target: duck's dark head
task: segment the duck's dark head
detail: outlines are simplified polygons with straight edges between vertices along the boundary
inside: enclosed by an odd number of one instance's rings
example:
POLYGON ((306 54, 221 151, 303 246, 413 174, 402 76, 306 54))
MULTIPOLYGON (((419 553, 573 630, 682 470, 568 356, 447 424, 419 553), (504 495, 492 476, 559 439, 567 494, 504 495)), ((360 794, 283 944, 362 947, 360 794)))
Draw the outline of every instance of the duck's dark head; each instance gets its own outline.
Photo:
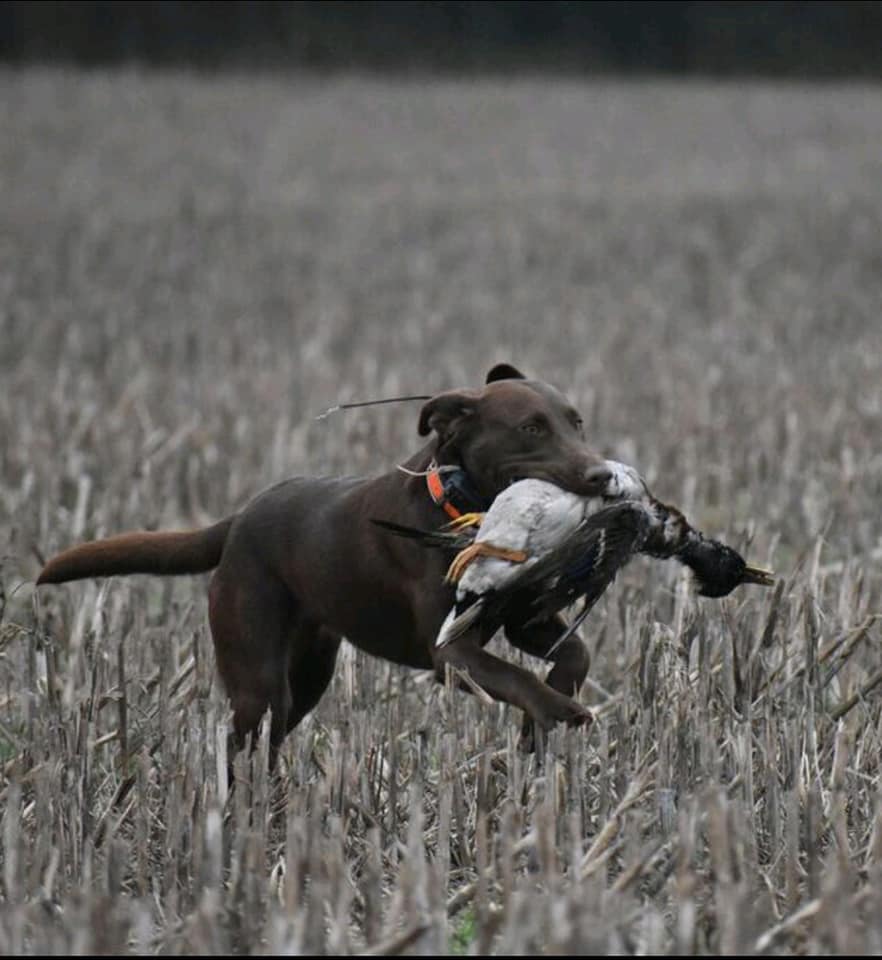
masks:
POLYGON ((702 538, 691 541, 681 553, 681 559, 694 573, 700 595, 715 598, 726 596, 739 585, 747 583, 769 586, 774 585, 774 578, 771 571, 748 564, 736 550, 717 541, 702 538))

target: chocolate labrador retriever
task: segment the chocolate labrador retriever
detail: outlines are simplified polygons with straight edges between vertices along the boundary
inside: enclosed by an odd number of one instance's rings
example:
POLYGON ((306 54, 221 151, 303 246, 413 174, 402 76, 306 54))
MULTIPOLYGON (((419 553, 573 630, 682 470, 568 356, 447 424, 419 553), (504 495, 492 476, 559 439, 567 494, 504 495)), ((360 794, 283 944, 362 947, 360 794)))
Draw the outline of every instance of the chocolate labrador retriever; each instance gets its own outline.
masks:
MULTIPOLYGON (((319 700, 331 680, 342 637, 368 653, 410 667, 435 670, 440 679, 448 662, 495 698, 520 707, 534 724, 546 729, 559 722, 575 725, 591 720, 589 711, 574 699, 587 673, 590 658, 580 638, 571 636, 555 650, 546 681, 483 650, 489 636, 436 649, 433 642, 453 600, 453 590, 443 580, 449 558, 388 534, 370 521, 375 518, 431 529, 463 510, 484 507, 516 478, 543 478, 581 495, 598 494, 610 477, 603 460, 585 444, 579 414, 559 391, 543 382, 527 379, 511 365, 499 364, 489 372, 484 389, 445 391, 425 403, 419 416, 419 435, 432 438, 400 468, 371 479, 292 478, 268 489, 236 515, 197 531, 129 533, 71 548, 48 561, 37 584, 58 583, 88 577, 138 573, 169 575, 214 571, 209 588, 209 617, 219 671, 234 712, 234 746, 240 746, 270 707, 273 751, 319 700)), ((565 627, 559 619, 524 627, 525 617, 513 615, 503 624, 510 643, 543 658, 565 627)))

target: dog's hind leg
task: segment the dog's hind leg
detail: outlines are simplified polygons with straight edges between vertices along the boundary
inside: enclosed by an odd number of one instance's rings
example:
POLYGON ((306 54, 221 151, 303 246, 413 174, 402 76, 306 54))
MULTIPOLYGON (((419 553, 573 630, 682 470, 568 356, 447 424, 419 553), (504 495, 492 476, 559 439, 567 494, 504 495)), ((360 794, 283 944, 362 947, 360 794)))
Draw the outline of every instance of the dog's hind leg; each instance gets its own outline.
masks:
POLYGON ((283 584, 267 577, 262 571, 249 574, 238 563, 233 574, 219 569, 212 579, 209 592, 209 616, 218 669, 233 710, 233 734, 230 747, 235 752, 243 747, 249 734, 256 738, 262 718, 268 709, 272 710, 270 735, 272 759, 287 732, 292 703, 288 679, 290 651, 289 634, 295 611, 293 597, 283 584))
POLYGON ((333 678, 341 638, 325 627, 311 624, 299 624, 292 633, 288 675, 290 704, 288 712, 286 732, 290 732, 318 703, 333 678))

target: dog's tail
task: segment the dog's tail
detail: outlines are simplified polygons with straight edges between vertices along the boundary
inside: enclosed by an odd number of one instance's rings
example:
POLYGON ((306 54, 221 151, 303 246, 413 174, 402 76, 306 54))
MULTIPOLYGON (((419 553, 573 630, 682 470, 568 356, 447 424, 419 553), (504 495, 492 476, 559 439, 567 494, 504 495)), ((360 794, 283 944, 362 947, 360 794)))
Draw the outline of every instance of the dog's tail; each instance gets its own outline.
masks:
POLYGON ((145 532, 127 533, 73 547, 50 559, 38 577, 37 584, 58 583, 86 578, 139 573, 162 575, 192 574, 210 570, 218 564, 233 518, 227 518, 205 529, 189 531, 145 532))

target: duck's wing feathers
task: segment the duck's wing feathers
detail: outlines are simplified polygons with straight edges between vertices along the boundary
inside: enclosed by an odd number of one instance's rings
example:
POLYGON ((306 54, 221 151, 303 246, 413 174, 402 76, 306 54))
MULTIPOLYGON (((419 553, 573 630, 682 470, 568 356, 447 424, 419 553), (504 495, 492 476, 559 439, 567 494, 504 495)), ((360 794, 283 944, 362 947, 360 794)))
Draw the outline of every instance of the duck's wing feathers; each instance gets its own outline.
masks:
POLYGON ((380 519, 372 518, 371 522, 389 532, 401 537, 415 540, 423 546, 441 548, 456 551, 462 550, 474 542, 477 530, 473 527, 460 527, 450 530, 443 529, 434 531, 424 530, 380 519))
POLYGON ((532 583, 548 582, 537 602, 538 611, 545 615, 553 613, 569 605, 581 596, 585 603, 585 610, 590 609, 612 582, 619 571, 642 546, 651 528, 651 519, 646 510, 637 502, 623 502, 603 509, 585 518, 577 530, 550 555, 539 560, 528 573, 532 583))

